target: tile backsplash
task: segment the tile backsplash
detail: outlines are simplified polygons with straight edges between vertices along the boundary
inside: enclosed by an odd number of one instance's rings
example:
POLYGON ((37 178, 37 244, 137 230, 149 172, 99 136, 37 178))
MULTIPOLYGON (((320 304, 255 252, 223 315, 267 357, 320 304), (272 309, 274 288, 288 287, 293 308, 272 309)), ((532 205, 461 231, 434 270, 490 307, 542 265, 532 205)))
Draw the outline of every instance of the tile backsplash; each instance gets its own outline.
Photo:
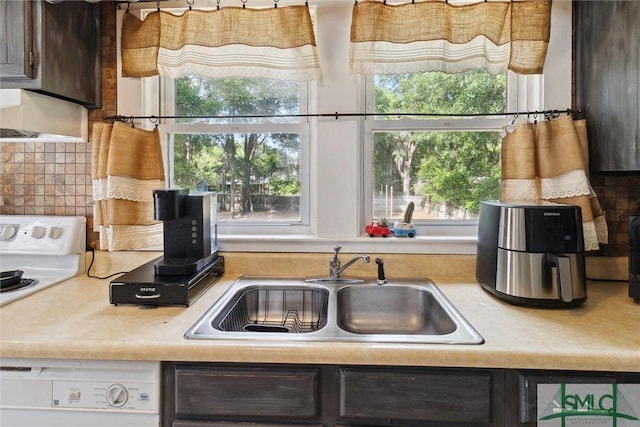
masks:
POLYGON ((91 216, 92 185, 90 173, 91 143, 42 143, 28 142, 26 143, 10 143, 0 144, 3 166, 0 176, 2 184, 2 196, 0 200, 0 208, 2 214, 49 215, 72 215, 91 216))
POLYGON ((0 143, 0 157, 2 161, 0 168, 0 214, 11 215, 34 215, 83 216, 87 217, 87 243, 93 247, 97 247, 97 233, 93 232, 93 215, 91 169, 91 143, 0 143))
POLYGON ((607 222, 609 243, 602 246, 597 255, 610 256, 628 256, 629 230, 628 220, 629 215, 640 212, 640 175, 592 175, 590 178, 592 186, 597 195, 602 208, 605 212, 605 217, 607 222))
MULTIPOLYGON (((0 214, 79 215, 88 217, 88 243, 96 248, 97 235, 92 230, 91 143, 0 143, 0 154, 2 161, 0 168, 0 214)), ((640 174, 634 175, 594 175, 590 179, 605 212, 609 230, 609 244, 605 245, 594 255, 611 256, 628 256, 628 215, 640 210, 640 174)), ((89 135, 92 122, 101 121, 103 116, 116 114, 116 41, 115 6, 110 2, 102 2, 102 67, 102 109, 89 112, 89 135)))
POLYGON ((91 181, 91 142, 77 142, 21 142, 19 143, 0 143, 0 158, 3 162, 0 166, 0 215, 59 215, 66 216, 79 215, 87 218, 87 243, 93 247, 98 247, 98 234, 93 232, 93 189, 91 181))

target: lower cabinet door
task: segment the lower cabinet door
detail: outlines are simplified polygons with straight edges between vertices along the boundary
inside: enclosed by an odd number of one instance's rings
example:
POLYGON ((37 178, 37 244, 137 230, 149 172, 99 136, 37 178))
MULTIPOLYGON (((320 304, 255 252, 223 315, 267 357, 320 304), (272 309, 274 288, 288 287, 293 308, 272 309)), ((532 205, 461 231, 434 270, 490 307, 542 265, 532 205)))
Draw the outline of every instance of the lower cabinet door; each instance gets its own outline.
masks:
POLYGON ((220 418, 235 417, 258 417, 291 418, 315 418, 318 414, 318 381, 319 369, 297 369, 293 368, 277 369, 222 367, 211 368, 187 367, 179 367, 176 371, 176 382, 175 409, 177 418, 212 417, 220 418))
POLYGON ((463 427, 513 427, 505 423, 505 371, 501 369, 437 368, 411 367, 265 364, 256 365, 174 362, 164 362, 163 367, 163 427, 333 427, 342 426, 463 427))
POLYGON ((461 425, 465 423, 480 425, 493 425, 492 396, 495 390, 492 372, 484 372, 447 370, 377 369, 343 368, 340 373, 340 416, 348 419, 367 420, 381 424, 385 421, 436 422, 453 425, 461 425))

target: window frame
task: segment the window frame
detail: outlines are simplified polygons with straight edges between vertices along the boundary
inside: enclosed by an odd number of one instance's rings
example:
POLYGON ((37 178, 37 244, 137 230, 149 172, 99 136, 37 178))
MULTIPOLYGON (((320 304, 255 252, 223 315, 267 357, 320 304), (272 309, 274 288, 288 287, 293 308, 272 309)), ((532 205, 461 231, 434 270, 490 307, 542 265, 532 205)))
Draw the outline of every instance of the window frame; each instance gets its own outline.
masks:
MULTIPOLYGON (((174 134, 181 134, 270 133, 295 133, 300 134, 301 169, 300 174, 300 221, 242 221, 234 220, 217 222, 220 234, 237 235, 264 236, 277 235, 311 235, 311 222, 310 195, 312 186, 310 170, 311 166, 310 153, 312 129, 312 121, 307 117, 299 117, 296 122, 275 123, 267 119, 263 119, 256 123, 232 123, 218 124, 208 123, 176 124, 174 119, 169 119, 158 127, 161 134, 161 140, 166 155, 165 159, 167 183, 169 187, 174 186, 174 134)), ((161 114, 165 116, 175 116, 175 80, 160 77, 161 93, 159 100, 161 114)), ((314 102, 311 87, 314 82, 299 82, 299 115, 307 114, 309 104, 314 102)))

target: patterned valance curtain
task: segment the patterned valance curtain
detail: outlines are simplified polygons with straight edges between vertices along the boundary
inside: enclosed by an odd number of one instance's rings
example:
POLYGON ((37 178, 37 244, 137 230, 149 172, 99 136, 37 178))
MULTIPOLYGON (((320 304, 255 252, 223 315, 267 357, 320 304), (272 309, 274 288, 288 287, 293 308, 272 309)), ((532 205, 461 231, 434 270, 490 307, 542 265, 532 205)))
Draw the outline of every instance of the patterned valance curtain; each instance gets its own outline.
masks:
POLYGON ((301 5, 259 9, 236 7, 226 7, 210 11, 189 10, 180 15, 159 11, 151 13, 142 21, 128 12, 124 16, 121 41, 122 71, 124 77, 144 77, 161 75, 175 78, 189 74, 211 77, 261 77, 283 80, 306 81, 319 79, 319 64, 316 49, 316 43, 308 7, 301 5))
POLYGON ((542 74, 550 33, 551 0, 487 1, 469 4, 457 4, 440 0, 417 1, 403 4, 390 4, 376 0, 368 0, 355 3, 352 14, 350 68, 353 73, 382 74, 428 71, 461 72, 475 68, 482 68, 491 73, 503 73, 508 69, 521 74, 542 74))

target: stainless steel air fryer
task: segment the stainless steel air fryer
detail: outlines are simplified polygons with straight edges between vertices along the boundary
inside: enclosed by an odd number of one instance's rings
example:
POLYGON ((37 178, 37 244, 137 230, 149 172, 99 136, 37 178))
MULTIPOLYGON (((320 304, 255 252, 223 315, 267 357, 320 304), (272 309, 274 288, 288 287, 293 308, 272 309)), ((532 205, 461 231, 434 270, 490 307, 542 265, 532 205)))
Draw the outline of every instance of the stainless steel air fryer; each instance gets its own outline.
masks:
POLYGON ((514 304, 541 306, 577 306, 587 299, 585 271, 584 245, 581 210, 579 206, 546 203, 534 204, 481 201, 478 231, 476 277, 484 289, 502 299, 514 304))

